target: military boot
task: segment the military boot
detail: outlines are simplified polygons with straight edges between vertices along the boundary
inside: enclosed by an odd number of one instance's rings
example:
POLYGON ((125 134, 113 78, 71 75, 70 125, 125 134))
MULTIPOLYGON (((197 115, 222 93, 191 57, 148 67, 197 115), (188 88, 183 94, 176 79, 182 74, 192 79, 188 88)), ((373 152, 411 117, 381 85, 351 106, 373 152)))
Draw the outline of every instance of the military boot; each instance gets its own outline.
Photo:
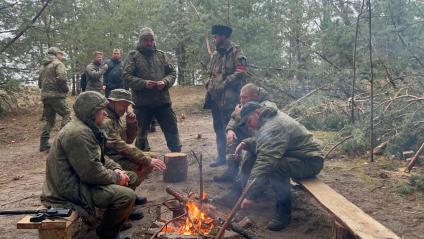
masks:
POLYGON ((291 203, 290 199, 285 201, 277 201, 276 205, 277 209, 274 215, 269 223, 268 222, 267 228, 272 231, 278 231, 282 230, 288 226, 291 222, 291 203))
POLYGON ((40 152, 47 151, 50 149, 50 144, 48 142, 49 138, 45 137, 41 137, 40 140, 40 145, 39 150, 40 152))
POLYGON ((230 158, 227 160, 227 164, 228 166, 225 172, 220 175, 214 176, 213 179, 216 182, 232 182, 235 180, 238 173, 239 166, 239 162, 231 158, 230 158))
POLYGON ((219 196, 213 199, 213 202, 220 205, 230 208, 231 208, 234 206, 241 195, 242 194, 242 190, 241 183, 239 182, 234 182, 232 188, 231 186, 231 190, 227 193, 221 196, 219 196))

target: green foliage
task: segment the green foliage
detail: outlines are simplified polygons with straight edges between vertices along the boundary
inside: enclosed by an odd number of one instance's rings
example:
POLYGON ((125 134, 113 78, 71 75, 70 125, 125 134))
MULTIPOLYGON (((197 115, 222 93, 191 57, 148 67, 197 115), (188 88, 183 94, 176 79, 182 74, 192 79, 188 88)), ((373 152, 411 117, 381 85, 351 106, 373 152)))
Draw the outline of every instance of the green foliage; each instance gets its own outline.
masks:
POLYGON ((402 196, 409 195, 412 193, 413 193, 414 190, 409 184, 405 183, 403 184, 401 184, 396 187, 395 192, 402 196))

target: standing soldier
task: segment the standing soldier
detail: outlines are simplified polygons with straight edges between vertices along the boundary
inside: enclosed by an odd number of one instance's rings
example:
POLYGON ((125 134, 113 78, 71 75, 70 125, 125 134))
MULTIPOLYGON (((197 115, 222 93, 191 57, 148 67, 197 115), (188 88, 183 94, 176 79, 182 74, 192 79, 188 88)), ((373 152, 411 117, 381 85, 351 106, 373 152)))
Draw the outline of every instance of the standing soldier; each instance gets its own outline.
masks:
POLYGON ((46 121, 41 133, 40 142, 40 152, 48 150, 50 146, 48 142, 52 128, 54 127, 55 123, 56 114, 59 114, 62 118, 61 128, 71 120, 70 111, 66 102, 66 96, 69 91, 69 88, 67 84, 67 78, 65 65, 61 61, 63 58, 63 52, 57 47, 50 47, 43 62, 43 66, 39 74, 38 84, 41 89, 41 97, 43 104, 43 111, 46 121))
POLYGON ((108 68, 104 75, 105 96, 108 97, 110 93, 113 89, 120 89, 124 88, 124 86, 122 78, 123 65, 121 59, 121 53, 120 49, 114 49, 112 53, 112 57, 105 62, 108 66, 108 68))
POLYGON ((86 91, 93 91, 102 92, 103 90, 102 75, 108 70, 108 66, 107 64, 103 64, 103 52, 97 51, 95 51, 93 56, 93 60, 86 68, 86 72, 85 70, 87 84, 86 87, 86 91))
POLYGON ((233 30, 229 26, 215 25, 212 28, 213 39, 216 46, 216 50, 213 54, 209 67, 209 78, 206 83, 207 95, 205 104, 205 108, 212 110, 213 124, 216 136, 217 150, 218 155, 215 161, 209 166, 216 167, 225 164, 226 160, 226 148, 227 144, 226 139, 225 129, 230 119, 231 114, 234 110, 235 106, 239 103, 240 88, 246 83, 247 73, 246 58, 242 50, 229 39, 233 30))
POLYGON ((152 29, 146 27, 141 30, 137 49, 130 52, 125 63, 123 75, 124 80, 127 86, 131 88, 135 107, 135 111, 140 129, 136 141, 136 146, 143 151, 149 151, 150 147, 148 142, 147 135, 153 117, 156 118, 165 136, 169 150, 173 152, 181 152, 181 145, 178 132, 176 116, 171 106, 171 99, 168 91, 173 85, 176 79, 176 72, 173 66, 167 60, 164 52, 157 50, 155 44, 154 33, 152 29))

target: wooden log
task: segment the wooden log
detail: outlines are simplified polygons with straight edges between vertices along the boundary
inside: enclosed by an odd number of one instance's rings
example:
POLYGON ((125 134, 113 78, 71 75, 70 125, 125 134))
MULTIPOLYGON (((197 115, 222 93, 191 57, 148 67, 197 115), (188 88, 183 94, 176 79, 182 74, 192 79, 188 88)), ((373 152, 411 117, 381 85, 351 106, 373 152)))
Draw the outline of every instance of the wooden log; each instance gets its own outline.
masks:
POLYGON ((165 154, 164 161, 166 165, 166 169, 163 173, 163 178, 165 182, 178 182, 185 181, 187 177, 187 168, 188 170, 187 156, 185 153, 173 152, 174 153, 169 153, 165 154))
POLYGON ((352 235, 352 234, 349 230, 336 220, 334 220, 332 224, 332 230, 331 239, 355 239, 356 237, 352 235))
POLYGON ((405 171, 409 173, 414 166, 415 164, 418 160, 420 155, 423 153, 424 149, 424 143, 423 143, 412 159, 405 171))

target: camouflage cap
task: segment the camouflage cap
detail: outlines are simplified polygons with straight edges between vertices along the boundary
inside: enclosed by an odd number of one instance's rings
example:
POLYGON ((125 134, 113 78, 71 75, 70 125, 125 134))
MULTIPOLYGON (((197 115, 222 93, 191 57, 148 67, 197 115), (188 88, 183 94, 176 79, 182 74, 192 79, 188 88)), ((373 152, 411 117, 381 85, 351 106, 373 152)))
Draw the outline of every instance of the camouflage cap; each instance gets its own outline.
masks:
POLYGON ((62 52, 58 47, 51 47, 47 50, 47 54, 56 55, 58 53, 64 54, 63 50, 62 52))
POLYGON ((239 124, 240 127, 244 125, 247 121, 248 116, 257 109, 258 109, 262 106, 257 102, 253 101, 251 102, 249 102, 244 105, 241 110, 240 115, 241 118, 239 124))
POLYGON ((154 35, 155 35, 152 29, 148 27, 144 27, 141 31, 139 37, 140 40, 144 39, 148 37, 152 37, 154 40, 154 35))
POLYGON ((115 89, 113 90, 112 90, 108 98, 108 100, 113 101, 125 101, 133 105, 134 105, 134 101, 133 103, 132 98, 131 92, 127 91, 129 90, 121 89, 115 89))

